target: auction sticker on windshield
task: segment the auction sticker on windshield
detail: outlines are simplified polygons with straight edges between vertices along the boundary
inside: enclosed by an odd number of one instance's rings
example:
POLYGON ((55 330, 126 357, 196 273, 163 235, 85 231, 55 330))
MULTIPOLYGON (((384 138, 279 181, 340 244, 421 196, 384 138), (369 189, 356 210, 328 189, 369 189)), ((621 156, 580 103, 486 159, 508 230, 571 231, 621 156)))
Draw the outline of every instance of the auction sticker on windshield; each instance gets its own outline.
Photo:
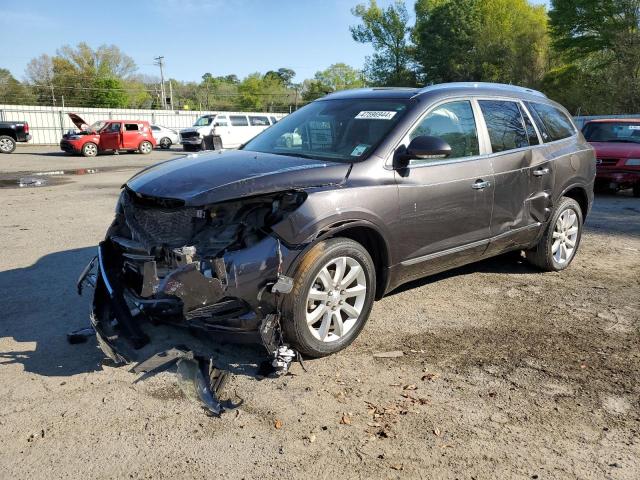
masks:
POLYGON ((354 118, 357 119, 382 120, 391 120, 395 116, 397 112, 393 111, 362 111, 354 118))

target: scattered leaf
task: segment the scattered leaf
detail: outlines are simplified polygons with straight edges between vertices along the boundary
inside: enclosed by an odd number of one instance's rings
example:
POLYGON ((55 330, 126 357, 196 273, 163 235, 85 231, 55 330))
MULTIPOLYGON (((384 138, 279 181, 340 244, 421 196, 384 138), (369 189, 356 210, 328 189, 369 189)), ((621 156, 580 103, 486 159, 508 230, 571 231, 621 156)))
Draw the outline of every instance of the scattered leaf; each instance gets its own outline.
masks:
POLYGON ((402 388, 405 390, 417 390, 417 385, 413 384, 408 384, 410 385, 406 385, 402 388))
POLYGON ((400 471, 404 470, 404 469, 403 465, 399 464, 392 464, 391 463, 390 468, 394 470, 400 471))
POLYGON ((343 414, 340 421, 340 424, 349 425, 351 425, 351 419, 347 414, 343 414))
POLYGON ((283 423, 280 419, 276 419, 274 423, 274 427, 277 429, 281 429, 283 425, 283 423))
POLYGON ((437 436, 439 437, 441 434, 440 428, 436 427, 433 429, 433 433, 437 436))

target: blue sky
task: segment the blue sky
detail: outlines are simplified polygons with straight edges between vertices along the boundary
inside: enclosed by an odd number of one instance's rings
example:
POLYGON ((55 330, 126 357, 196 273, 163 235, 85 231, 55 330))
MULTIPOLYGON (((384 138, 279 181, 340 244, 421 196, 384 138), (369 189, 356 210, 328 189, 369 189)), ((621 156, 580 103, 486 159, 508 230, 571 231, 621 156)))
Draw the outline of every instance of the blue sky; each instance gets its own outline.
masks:
MULTIPOLYGON (((312 77, 315 72, 337 62, 344 62, 358 68, 362 67, 366 55, 372 53, 371 47, 353 42, 348 27, 357 22, 350 12, 352 7, 363 0, 115 0, 86 2, 34 0, 28 1, 0 0, 0 44, 13 46, 0 53, 0 67, 8 68, 16 78, 23 79, 25 66, 30 59, 43 53, 53 54, 63 44, 73 45, 86 40, 93 48, 103 44, 116 44, 136 61, 140 73, 158 75, 158 68, 153 65, 153 57, 164 54, 167 76, 181 80, 199 80, 203 73, 210 72, 216 76, 234 73, 241 77, 256 71, 264 72, 281 67, 291 68, 297 72, 297 81, 312 77)), ((377 0, 380 5, 387 5, 392 0, 377 0)), ((407 1, 408 8, 412 12, 413 1, 407 1)))

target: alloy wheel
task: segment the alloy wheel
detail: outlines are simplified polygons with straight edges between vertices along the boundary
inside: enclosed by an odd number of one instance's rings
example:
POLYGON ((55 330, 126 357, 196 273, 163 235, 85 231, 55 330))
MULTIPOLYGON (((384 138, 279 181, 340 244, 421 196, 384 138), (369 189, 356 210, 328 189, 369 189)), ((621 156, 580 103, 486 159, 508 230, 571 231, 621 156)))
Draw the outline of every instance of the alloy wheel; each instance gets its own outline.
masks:
POLYGON ((553 234, 552 254, 555 262, 561 265, 569 262, 573 256, 578 238, 579 230, 579 221, 576 213, 573 209, 569 208, 561 213, 556 222, 553 234))
POLYGON ((308 328, 314 337, 323 342, 330 342, 337 341, 349 332, 357 323, 365 303, 367 288, 366 276, 362 265, 354 258, 343 256, 330 261, 320 270, 312 284, 307 296, 306 320, 308 328))
POLYGON ((4 152, 10 152, 13 150, 14 146, 13 141, 7 138, 3 138, 1 139, 0 140, 0 150, 4 152))
POLYGON ((148 142, 143 142, 140 146, 140 151, 144 154, 150 153, 151 151, 151 144, 148 142))
POLYGON ((97 147, 93 144, 88 144, 84 146, 84 151, 87 156, 95 156, 97 153, 97 147))

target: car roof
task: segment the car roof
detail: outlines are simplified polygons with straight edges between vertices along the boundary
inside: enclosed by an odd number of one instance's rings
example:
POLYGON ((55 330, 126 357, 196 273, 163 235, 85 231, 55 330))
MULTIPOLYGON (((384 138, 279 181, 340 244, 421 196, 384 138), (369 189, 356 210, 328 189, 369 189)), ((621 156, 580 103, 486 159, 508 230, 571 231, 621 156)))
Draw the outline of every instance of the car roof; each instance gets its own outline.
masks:
POLYGON ((319 100, 359 98, 357 99, 374 98, 399 99, 408 99, 435 94, 439 96, 446 96, 451 94, 462 95, 477 95, 506 96, 531 100, 549 99, 543 93, 529 88, 505 84, 481 82, 455 82, 431 85, 423 88, 381 87, 347 90, 336 92, 328 95, 319 100))
POLYGON ((109 120, 104 120, 105 122, 114 123, 112 122, 116 122, 127 123, 125 122, 132 123, 149 123, 148 121, 144 120, 124 119, 107 119, 109 120))

